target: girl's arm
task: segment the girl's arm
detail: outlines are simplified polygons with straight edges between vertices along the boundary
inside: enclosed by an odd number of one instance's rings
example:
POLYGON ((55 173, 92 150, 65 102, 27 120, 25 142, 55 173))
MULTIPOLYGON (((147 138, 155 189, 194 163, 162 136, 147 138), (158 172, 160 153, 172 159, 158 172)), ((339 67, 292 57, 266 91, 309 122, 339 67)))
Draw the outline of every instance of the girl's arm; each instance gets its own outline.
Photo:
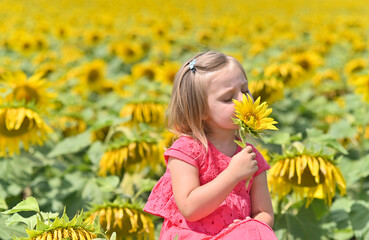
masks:
POLYGON ((180 211, 187 221, 196 221, 207 216, 217 209, 239 182, 252 176, 258 169, 256 160, 254 160, 255 155, 250 148, 246 148, 233 157, 229 166, 214 179, 206 184, 200 186, 198 169, 194 166, 181 160, 169 157, 168 164, 171 173, 173 193, 177 205, 180 211))
POLYGON ((251 198, 251 207, 252 217, 257 220, 259 220, 267 224, 271 227, 273 227, 274 221, 274 216, 272 203, 268 188, 267 181, 266 172, 264 171, 254 178, 253 180, 250 194, 251 198))

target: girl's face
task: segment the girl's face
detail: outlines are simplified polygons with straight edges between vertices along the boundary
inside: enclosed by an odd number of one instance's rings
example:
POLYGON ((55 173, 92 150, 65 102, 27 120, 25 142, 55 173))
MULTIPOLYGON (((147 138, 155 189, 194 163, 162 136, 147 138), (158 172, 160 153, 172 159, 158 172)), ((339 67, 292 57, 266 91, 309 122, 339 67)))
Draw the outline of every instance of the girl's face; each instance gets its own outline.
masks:
POLYGON ((231 63, 223 69, 213 75, 209 81, 207 90, 208 98, 207 97, 208 105, 208 112, 204 119, 206 123, 210 130, 218 128, 222 129, 233 130, 238 129, 237 125, 233 123, 232 118, 235 114, 234 104, 232 100, 235 99, 239 101, 242 99, 242 95, 247 93, 251 96, 248 87, 248 83, 242 71, 237 67, 231 63))

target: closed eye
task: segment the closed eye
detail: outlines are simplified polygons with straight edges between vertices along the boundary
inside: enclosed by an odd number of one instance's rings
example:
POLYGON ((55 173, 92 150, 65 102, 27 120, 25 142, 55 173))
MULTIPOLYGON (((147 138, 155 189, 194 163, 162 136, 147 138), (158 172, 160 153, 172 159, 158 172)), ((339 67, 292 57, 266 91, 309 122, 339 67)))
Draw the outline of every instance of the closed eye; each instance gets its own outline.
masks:
POLYGON ((227 103, 232 102, 233 98, 228 99, 223 100, 221 101, 227 103))

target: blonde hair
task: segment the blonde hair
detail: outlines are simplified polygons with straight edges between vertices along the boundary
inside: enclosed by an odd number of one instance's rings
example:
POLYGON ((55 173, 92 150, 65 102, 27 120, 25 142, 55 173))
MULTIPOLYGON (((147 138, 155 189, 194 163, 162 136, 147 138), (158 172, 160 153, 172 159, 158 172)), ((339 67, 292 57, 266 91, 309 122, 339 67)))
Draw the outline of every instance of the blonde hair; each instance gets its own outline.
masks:
POLYGON ((204 145, 207 150, 208 144, 206 136, 209 132, 204 120, 203 120, 208 111, 207 95, 206 86, 213 74, 232 64, 233 64, 241 70, 247 79, 246 74, 241 64, 234 58, 218 52, 211 51, 197 54, 185 63, 182 66, 175 76, 171 98, 166 114, 167 126, 170 131, 178 135, 185 135, 190 136, 194 139, 200 141, 204 145), (195 59, 194 69, 190 69, 189 64, 195 59))

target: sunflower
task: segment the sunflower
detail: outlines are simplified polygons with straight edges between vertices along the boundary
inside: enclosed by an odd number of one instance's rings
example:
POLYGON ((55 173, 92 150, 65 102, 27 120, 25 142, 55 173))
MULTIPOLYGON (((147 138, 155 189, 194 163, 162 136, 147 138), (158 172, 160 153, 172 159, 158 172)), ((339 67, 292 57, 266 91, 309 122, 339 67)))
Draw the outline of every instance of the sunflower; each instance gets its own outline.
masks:
POLYGON ((22 102, 26 104, 33 104, 38 110, 43 111, 49 109, 52 105, 51 100, 55 98, 55 94, 48 91, 50 84, 43 77, 45 73, 39 73, 34 75, 29 78, 22 72, 8 73, 10 72, 0 75, 3 80, 4 86, 10 90, 8 95, 3 99, 7 102, 22 102))
POLYGON ((67 116, 62 116, 56 119, 54 123, 54 127, 59 129, 61 130, 64 137, 68 137, 76 135, 85 131, 87 127, 87 125, 84 120, 80 117, 75 115, 65 115, 67 116))
POLYGON ((159 160, 160 162, 162 152, 156 140, 148 138, 143 138, 141 139, 135 139, 131 140, 127 139, 121 141, 117 140, 115 142, 111 143, 107 150, 100 159, 98 175, 105 176, 109 173, 113 175, 121 176, 123 171, 131 172, 143 169, 145 167, 149 166, 154 170, 157 166, 159 160))
POLYGON ((308 72, 323 64, 323 60, 321 56, 316 53, 312 52, 302 52, 304 53, 299 53, 292 56, 292 60, 297 64, 303 68, 304 70, 308 72))
POLYGON ((268 46, 261 42, 254 42, 251 46, 248 51, 248 55, 253 56, 259 55, 257 54, 264 52, 267 47, 268 46))
POLYGON ((60 51, 61 55, 61 64, 66 65, 70 63, 76 62, 77 60, 81 59, 84 55, 83 51, 82 51, 78 48, 75 46, 70 46, 68 45, 64 46, 64 44, 60 51))
POLYGON ((10 47, 15 50, 23 54, 28 55, 35 51, 36 50, 36 46, 33 37, 29 34, 23 31, 19 31, 21 30, 17 31, 14 31, 11 36, 10 39, 10 47))
POLYGON ((279 130, 272 124, 278 124, 273 118, 267 117, 272 113, 272 109, 268 107, 267 102, 260 103, 260 96, 254 103, 250 96, 244 94, 242 97, 242 101, 232 100, 235 104, 235 116, 237 117, 232 120, 240 127, 239 131, 242 139, 244 139, 243 136, 247 134, 251 134, 255 137, 260 137, 259 133, 261 133, 265 130, 279 130))
POLYGON ((130 75, 125 75, 120 78, 119 78, 117 83, 115 86, 114 91, 118 94, 123 97, 131 96, 132 94, 132 92, 128 90, 127 91, 127 86, 133 85, 134 81, 134 78, 130 75))
POLYGON ((145 55, 144 47, 139 43, 134 41, 122 41, 124 42, 120 42, 112 43, 109 48, 110 48, 110 52, 115 55, 122 59, 123 62, 128 64, 137 62, 142 59, 145 55))
POLYGON ((180 67, 180 65, 176 62, 164 62, 163 66, 158 70, 158 80, 165 83, 173 84, 175 76, 180 67))
POLYGON ((312 79, 314 84, 317 85, 321 84, 327 81, 333 81, 337 82, 340 80, 340 76, 339 75, 335 70, 331 69, 328 69, 322 72, 319 72, 314 75, 313 79, 312 79))
POLYGON ((9 155, 10 156, 15 153, 19 154, 19 144, 22 142, 24 149, 28 150, 30 144, 35 144, 42 145, 46 139, 48 133, 52 132, 52 130, 42 119, 36 112, 30 109, 23 107, 9 107, 5 108, 0 108, 0 157, 9 155))
POLYGON ((133 204, 125 203, 112 203, 93 207, 93 209, 86 213, 88 217, 85 220, 86 223, 90 223, 94 222, 97 217, 99 217, 99 222, 103 230, 106 231, 107 236, 110 237, 113 232, 116 232, 116 240, 135 239, 147 239, 154 240, 154 226, 153 222, 148 214, 142 211, 142 207, 137 206, 133 204))
POLYGON ((103 60, 98 59, 91 62, 85 63, 79 70, 78 76, 81 82, 82 83, 78 86, 77 87, 77 92, 78 90, 84 92, 86 88, 93 92, 104 92, 104 89, 107 83, 105 76, 106 64, 103 60))
POLYGON ((110 125, 107 125, 92 131, 91 138, 91 139, 93 142, 98 141, 104 142, 108 134, 110 129, 110 125))
POLYGON ((283 82, 274 78, 264 78, 266 79, 262 79, 255 81, 250 81, 249 86, 250 90, 252 91, 252 95, 256 97, 260 97, 263 99, 267 99, 268 103, 272 104, 274 102, 279 100, 283 98, 284 94, 283 92, 284 86, 283 82))
POLYGON ((364 101, 369 102, 369 75, 363 75, 361 76, 350 77, 349 82, 350 83, 355 87, 355 92, 363 97, 364 101))
POLYGON ((86 45, 91 46, 95 45, 99 43, 105 38, 104 33, 104 32, 98 29, 89 29, 91 30, 86 30, 84 33, 84 40, 86 44, 86 45))
POLYGON ((278 64, 274 64, 270 65, 266 68, 264 73, 266 77, 275 77, 278 79, 282 80, 285 85, 293 87, 299 85, 301 82, 301 77, 303 76, 304 72, 303 68, 299 65, 295 63, 285 62, 287 63, 278 64))
POLYGON ((368 67, 368 63, 367 59, 363 58, 357 58, 351 60, 345 65, 344 70, 345 73, 350 76, 351 75, 357 74, 359 72, 367 68, 368 67))
POLYGON ((152 101, 148 101, 136 102, 132 101, 134 102, 128 103, 120 109, 120 117, 125 117, 130 116, 131 118, 130 124, 145 123, 155 125, 160 125, 164 123, 164 115, 166 107, 165 104, 161 103, 157 103, 152 101))
POLYGON ((156 80, 158 73, 159 68, 157 64, 150 62, 144 62, 136 64, 132 67, 132 77, 136 79, 145 78, 151 81, 156 80))
POLYGON ((346 184, 341 172, 338 167, 334 165, 333 161, 328 157, 317 154, 305 153, 301 153, 291 156, 283 156, 278 160, 277 160, 268 173, 268 183, 272 196, 278 195, 279 199, 283 198, 292 191, 296 193, 298 197, 302 198, 307 197, 306 207, 310 204, 314 198, 323 199, 330 206, 336 190, 336 183, 342 196, 346 193, 346 184))
POLYGON ((36 229, 34 230, 27 229, 28 238, 20 238, 23 240, 59 240, 63 239, 84 240, 88 240, 95 239, 98 235, 102 235, 99 228, 96 223, 92 222, 87 223, 83 221, 83 215, 76 215, 70 222, 68 216, 64 213, 61 218, 57 217, 54 221, 48 221, 46 224, 39 220, 37 222, 36 229))
POLYGON ((57 64, 53 62, 47 62, 49 63, 45 63, 38 66, 36 71, 34 72, 37 74, 41 74, 43 76, 47 78, 48 77, 55 72, 58 68, 57 64))

